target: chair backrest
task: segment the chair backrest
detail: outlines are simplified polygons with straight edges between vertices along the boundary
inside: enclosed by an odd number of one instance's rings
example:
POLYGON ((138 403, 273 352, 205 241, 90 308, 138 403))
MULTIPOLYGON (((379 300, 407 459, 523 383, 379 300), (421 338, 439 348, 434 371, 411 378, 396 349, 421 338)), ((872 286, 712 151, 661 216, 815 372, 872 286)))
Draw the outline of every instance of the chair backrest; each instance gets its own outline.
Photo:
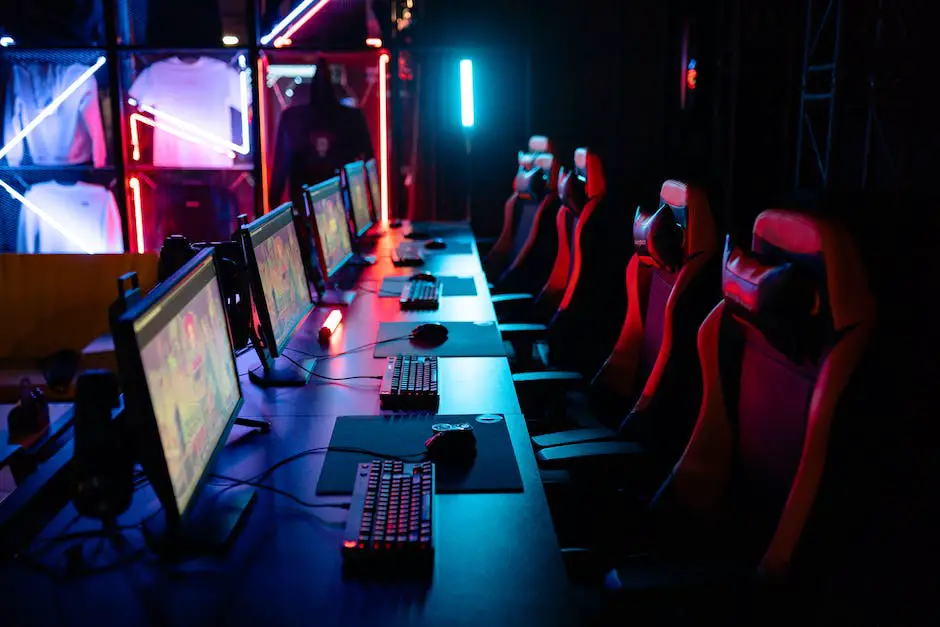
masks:
POLYGON ((557 244, 557 231, 554 219, 560 206, 558 191, 558 183, 560 171, 559 161, 550 153, 540 153, 535 160, 536 168, 546 173, 545 192, 538 203, 516 203, 522 207, 513 247, 512 261, 496 283, 499 289, 506 291, 536 293, 545 285, 555 260, 557 244))
MULTIPOLYGON (((533 205, 532 214, 546 192, 548 173, 538 167, 537 160, 542 153, 530 150, 529 152, 519 151, 517 156, 518 166, 514 180, 512 193, 504 204, 503 213, 503 222, 500 234, 496 241, 483 261, 484 267, 491 279, 498 276, 506 269, 524 243, 528 225, 522 224, 523 212, 520 203, 528 203, 533 205)), ((543 147, 548 148, 548 139, 543 136, 533 136, 529 141, 529 146, 543 147)))
POLYGON ((652 212, 637 207, 633 227, 634 254, 628 264, 626 272, 627 310, 619 336, 609 357, 595 378, 595 386, 600 385, 616 399, 635 404, 636 412, 660 409, 669 414, 671 424, 661 424, 662 435, 673 437, 675 447, 682 447, 686 443, 700 403, 701 390, 696 341, 698 328, 718 298, 718 257, 719 243, 712 212, 704 190, 680 181, 668 180, 663 184, 658 208, 652 212))
POLYGON ((657 501, 670 501, 701 521, 716 521, 758 557, 763 574, 784 575, 811 511, 825 466, 829 432, 841 397, 865 349, 875 321, 875 305, 858 251, 848 234, 834 222, 804 213, 774 209, 760 213, 754 225, 751 252, 727 243, 723 262, 722 287, 724 298, 703 323, 698 338, 705 387, 702 405, 690 442, 657 501))
POLYGON ((556 311, 565 307, 569 304, 576 288, 582 265, 580 239, 584 227, 591 219, 606 196, 606 184, 601 159, 586 148, 578 148, 574 154, 574 168, 569 172, 560 172, 558 187, 561 204, 556 216, 557 239, 558 243, 555 261, 548 280, 539 297, 540 302, 549 304, 556 311))

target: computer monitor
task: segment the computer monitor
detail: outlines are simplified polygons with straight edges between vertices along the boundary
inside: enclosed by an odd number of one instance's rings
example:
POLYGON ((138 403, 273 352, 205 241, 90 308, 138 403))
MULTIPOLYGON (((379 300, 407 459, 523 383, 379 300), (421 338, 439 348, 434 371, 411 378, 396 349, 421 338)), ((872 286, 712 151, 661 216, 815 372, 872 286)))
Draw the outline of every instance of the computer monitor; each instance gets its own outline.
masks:
MULTIPOLYGON (((314 246, 317 251, 317 260, 323 283, 333 282, 337 274, 353 257, 352 243, 346 217, 345 208, 340 180, 338 176, 311 187, 304 187, 304 198, 314 246)), ((348 305, 356 293, 337 290, 323 290, 320 294, 319 304, 348 305)))
POLYGON ((193 513, 197 499, 204 486, 208 470, 225 441, 243 402, 214 249, 206 248, 112 323, 112 331, 121 377, 128 423, 134 436, 137 456, 166 512, 166 524, 169 535, 179 539, 196 530, 214 528, 225 537, 235 528, 229 516, 235 511, 243 513, 254 494, 233 496, 225 505, 225 518, 232 526, 219 525, 215 514, 219 499, 204 499, 209 502, 198 517, 193 513))
POLYGON ((356 237, 361 237, 367 232, 374 222, 370 204, 368 183, 363 161, 358 161, 344 165, 345 176, 349 195, 350 211, 356 237))
POLYGON ((294 222, 292 205, 287 203, 241 228, 244 249, 255 310, 257 314, 260 342, 254 341, 262 367, 261 373, 252 369, 248 374, 252 382, 264 386, 304 385, 309 379, 310 373, 306 365, 276 363, 275 359, 280 356, 295 331, 313 309, 313 301, 294 222), (264 350, 260 350, 259 343, 263 344, 264 350))
POLYGON ((380 184, 376 159, 371 157, 365 164, 365 168, 369 185, 373 221, 376 222, 381 218, 381 197, 380 184))

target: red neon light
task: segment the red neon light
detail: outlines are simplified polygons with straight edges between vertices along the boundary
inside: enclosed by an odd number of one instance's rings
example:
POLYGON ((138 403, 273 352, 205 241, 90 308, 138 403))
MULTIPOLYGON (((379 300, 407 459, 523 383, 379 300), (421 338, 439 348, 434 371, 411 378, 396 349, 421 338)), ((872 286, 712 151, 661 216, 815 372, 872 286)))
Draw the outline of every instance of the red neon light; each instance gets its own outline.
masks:
POLYGON ((136 253, 144 253, 144 240, 142 214, 142 208, 140 186, 140 180, 136 177, 129 178, 129 186, 132 191, 134 211, 134 219, 136 234, 136 253))
POLYGON ((319 332, 319 339, 322 343, 328 341, 336 330, 342 319, 342 314, 340 310, 334 309, 327 317, 323 323, 319 332))
POLYGON ((389 220, 389 156, 388 133, 388 105, 387 101, 388 95, 388 83, 387 70, 390 58, 388 53, 384 52, 379 55, 379 78, 380 156, 381 162, 380 173, 381 221, 387 224, 389 220))
POLYGON ((687 70, 686 82, 689 89, 694 91, 696 87, 697 83, 697 70, 694 68, 687 70))
POLYGON ((277 48, 292 45, 291 36, 318 13, 328 4, 330 0, 321 0, 309 9, 307 13, 296 22, 282 35, 276 38, 273 45, 277 48))
POLYGON ((358 543, 354 540, 346 540, 342 545, 346 548, 356 548, 357 544, 358 543))
MULTIPOLYGON (((266 215, 270 210, 270 205, 268 197, 268 175, 266 127, 267 123, 264 95, 260 93, 259 87, 259 101, 258 105, 260 132, 261 172, 262 212, 266 215)), ((264 80, 261 78, 266 76, 267 62, 266 57, 260 56, 258 60, 258 81, 264 80)))

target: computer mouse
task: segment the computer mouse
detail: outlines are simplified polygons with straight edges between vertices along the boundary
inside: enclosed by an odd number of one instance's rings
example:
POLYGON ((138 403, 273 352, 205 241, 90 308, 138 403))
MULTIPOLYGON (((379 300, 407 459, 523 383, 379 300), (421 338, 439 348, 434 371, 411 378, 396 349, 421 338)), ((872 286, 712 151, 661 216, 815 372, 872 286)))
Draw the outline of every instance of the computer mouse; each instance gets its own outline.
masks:
POLYGON ((417 326, 413 329, 410 336, 411 342, 417 345, 428 347, 434 347, 439 346, 445 342, 448 337, 448 331, 446 327, 439 323, 425 323, 417 326))
POLYGON ((433 274, 426 272, 422 272, 411 275, 408 280, 411 281, 421 281, 436 282, 437 278, 433 274))
POLYGON ((439 239, 433 239, 425 242, 425 248, 433 250, 445 249, 447 245, 443 240, 439 239))
POLYGON ((477 453, 476 439, 471 425, 467 423, 448 425, 449 429, 445 430, 438 430, 425 442, 427 459, 437 462, 463 462, 472 461, 477 453))

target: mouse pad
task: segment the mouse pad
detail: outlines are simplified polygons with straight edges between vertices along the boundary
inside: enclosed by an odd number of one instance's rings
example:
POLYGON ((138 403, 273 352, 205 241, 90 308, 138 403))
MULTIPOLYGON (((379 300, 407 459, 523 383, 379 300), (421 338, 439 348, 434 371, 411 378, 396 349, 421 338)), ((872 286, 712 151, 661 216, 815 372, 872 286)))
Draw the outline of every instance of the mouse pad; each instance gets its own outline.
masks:
POLYGON ((448 329, 449 335, 444 343, 436 347, 429 347, 413 344, 407 336, 419 323, 413 322, 384 322, 379 325, 373 357, 380 358, 398 354, 407 355, 425 355, 441 357, 505 357, 506 353, 496 322, 440 322, 448 329))
MULTIPOLYGON (((507 426, 502 416, 488 415, 482 423, 477 421, 478 415, 449 416, 441 415, 390 415, 386 416, 340 416, 336 420, 329 446, 364 449, 385 455, 402 457, 405 462, 417 462, 423 459, 424 443, 433 433, 431 425, 444 422, 472 424, 477 442, 477 454, 474 460, 466 466, 443 461, 436 463, 437 493, 500 492, 522 492, 523 486, 507 426)), ((329 451, 326 456, 317 487, 317 495, 351 494, 358 464, 373 461, 372 454, 329 451)))
MULTIPOLYGON (((437 276, 438 280, 442 288, 441 297, 455 296, 476 296, 477 292, 473 277, 441 276, 437 276)), ((400 297, 403 286, 408 280, 408 276, 391 276, 384 279, 379 292, 379 297, 400 297)))
POLYGON ((468 255, 473 253, 473 248, 471 244, 466 242, 458 242, 448 241, 445 248, 441 249, 430 249, 425 247, 421 240, 414 240, 415 247, 421 251, 424 255, 468 255))
POLYGON ((420 222, 412 222, 410 231, 425 232, 430 233, 432 237, 442 237, 456 233, 471 233, 470 226, 466 223, 450 223, 420 222))

